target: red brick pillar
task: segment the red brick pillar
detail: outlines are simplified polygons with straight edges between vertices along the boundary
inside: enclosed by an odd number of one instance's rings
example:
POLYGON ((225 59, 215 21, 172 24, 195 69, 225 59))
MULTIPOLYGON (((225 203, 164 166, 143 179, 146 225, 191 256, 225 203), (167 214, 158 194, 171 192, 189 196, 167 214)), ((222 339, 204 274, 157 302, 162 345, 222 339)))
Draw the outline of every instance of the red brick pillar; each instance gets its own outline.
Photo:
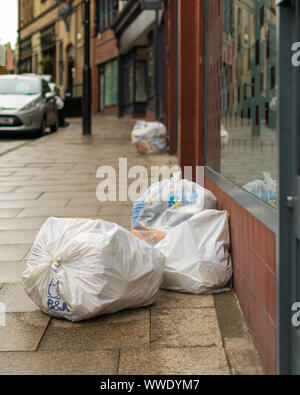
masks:
POLYGON ((175 110, 176 102, 176 31, 175 33, 176 25, 176 14, 175 16, 176 9, 174 1, 169 1, 165 8, 165 60, 166 58, 165 67, 165 120, 168 132, 170 151, 172 155, 176 153, 176 125, 175 120, 177 115, 175 110))
POLYGON ((195 15, 197 6, 196 5, 197 0, 178 0, 178 158, 181 166, 195 166, 195 119, 196 97, 197 86, 196 85, 196 19, 195 15))
POLYGON ((204 0, 196 0, 195 15, 195 63, 196 71, 195 84, 196 88, 195 99, 195 162, 196 166, 204 166, 204 110, 205 112, 204 103, 204 89, 205 67, 205 17, 204 0))

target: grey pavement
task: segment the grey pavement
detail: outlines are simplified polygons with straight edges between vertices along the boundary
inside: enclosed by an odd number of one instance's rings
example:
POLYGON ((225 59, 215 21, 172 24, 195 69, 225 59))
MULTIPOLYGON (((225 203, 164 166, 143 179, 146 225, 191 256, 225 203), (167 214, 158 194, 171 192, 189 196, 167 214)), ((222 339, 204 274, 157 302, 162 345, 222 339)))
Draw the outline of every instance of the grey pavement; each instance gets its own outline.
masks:
MULTIPOLYGON (((100 165, 113 165, 117 171, 120 158, 128 158, 128 167, 135 165, 177 165, 177 158, 168 155, 156 156, 141 156, 131 144, 130 135, 134 122, 130 120, 120 120, 115 118, 98 116, 93 119, 93 137, 81 136, 81 119, 72 120, 69 127, 47 136, 21 144, 0 157, 0 302, 6 305, 6 326, 0 326, 0 374, 189 374, 260 374, 264 372, 233 292, 218 298, 211 296, 197 296, 161 291, 155 306, 123 312, 78 323, 54 319, 42 313, 27 296, 21 283, 21 278, 32 243, 40 227, 49 216, 99 218, 116 222, 130 230, 131 201, 100 203, 96 197, 96 189, 99 183, 95 173, 100 165), (228 335, 227 317, 223 313, 222 305, 232 312, 231 318, 240 330, 233 330, 233 336, 228 335)), ((124 190, 125 186, 121 185, 118 190, 124 190)))

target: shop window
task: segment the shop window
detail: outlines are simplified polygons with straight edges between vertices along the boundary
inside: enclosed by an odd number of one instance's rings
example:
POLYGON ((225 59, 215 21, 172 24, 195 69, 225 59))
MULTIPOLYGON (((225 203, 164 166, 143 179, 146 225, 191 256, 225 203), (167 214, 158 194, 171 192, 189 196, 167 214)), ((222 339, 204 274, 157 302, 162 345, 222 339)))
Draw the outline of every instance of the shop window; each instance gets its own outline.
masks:
POLYGON ((208 4, 209 10, 208 47, 210 61, 208 65, 207 118, 206 154, 207 166, 211 168, 241 187, 252 181, 263 178, 263 172, 270 173, 273 179, 277 179, 277 159, 275 154, 277 142, 276 123, 277 116, 276 41, 277 22, 275 17, 276 9, 273 2, 265 0, 248 0, 246 6, 241 9, 241 1, 237 0, 224 1, 210 0, 208 4), (221 144, 221 128, 227 130, 229 138, 227 144, 221 144), (223 54, 221 72, 219 69, 221 52, 223 54), (221 14, 217 13, 217 7, 221 5, 221 14), (226 56, 229 47, 231 56, 226 56), (220 85, 219 79, 223 80, 220 85))
POLYGON ((148 98, 151 99, 154 97, 155 91, 155 53, 153 37, 153 32, 149 34, 148 39, 147 62, 148 60, 148 98))
POLYGON ((123 103, 125 107, 128 106, 133 105, 136 103, 147 103, 147 48, 143 47, 136 47, 129 53, 124 57, 122 62, 123 66, 123 74, 122 78, 123 84, 123 103))
POLYGON ((139 60, 136 64, 136 90, 135 92, 136 102, 146 102, 147 100, 147 66, 146 62, 140 61, 139 60))
POLYGON ((118 0, 96 0, 95 26, 95 35, 99 32, 101 32, 105 30, 111 26, 118 12, 119 7, 119 3, 118 0))
POLYGON ((105 66, 104 73, 104 105, 105 107, 112 106, 117 104, 117 95, 118 89, 117 91, 118 83, 118 64, 116 59, 115 61, 107 63, 105 66))

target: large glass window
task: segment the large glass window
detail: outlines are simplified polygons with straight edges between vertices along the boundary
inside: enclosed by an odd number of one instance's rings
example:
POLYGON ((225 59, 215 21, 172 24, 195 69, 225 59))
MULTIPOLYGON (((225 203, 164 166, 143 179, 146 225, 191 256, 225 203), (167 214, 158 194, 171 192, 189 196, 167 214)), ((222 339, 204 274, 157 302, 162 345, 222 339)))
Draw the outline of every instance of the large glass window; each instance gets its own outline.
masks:
POLYGON ((95 35, 99 32, 101 32, 110 27, 113 22, 116 15, 117 15, 119 4, 118 5, 118 0, 96 0, 96 6, 95 27, 95 35))
POLYGON ((138 61, 136 64, 136 102, 146 102, 147 100, 147 63, 142 61, 138 61))
POLYGON ((276 155, 277 149, 276 126, 277 94, 276 75, 276 12, 275 1, 265 0, 209 0, 209 36, 208 40, 209 52, 208 77, 208 111, 207 164, 223 175, 271 205, 276 205, 276 155))
POLYGON ((118 64, 116 59, 115 61, 107 63, 105 66, 105 78, 104 82, 105 86, 104 88, 105 92, 105 106, 110 106, 115 105, 117 104, 118 82, 118 64))
POLYGON ((123 93, 124 105, 127 106, 131 105, 135 103, 143 103, 147 102, 147 52, 146 48, 142 47, 137 47, 123 57, 123 93))

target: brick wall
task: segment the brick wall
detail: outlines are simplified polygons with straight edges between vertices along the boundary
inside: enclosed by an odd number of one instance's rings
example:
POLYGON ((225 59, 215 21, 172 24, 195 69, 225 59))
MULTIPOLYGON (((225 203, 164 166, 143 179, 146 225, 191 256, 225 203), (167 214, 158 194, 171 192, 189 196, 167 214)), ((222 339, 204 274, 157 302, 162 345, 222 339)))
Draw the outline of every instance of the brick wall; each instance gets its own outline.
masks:
POLYGON ((234 270, 234 288, 236 293, 247 324, 256 345, 264 366, 266 373, 271 374, 276 374, 276 236, 267 228, 206 177, 205 186, 215 194, 218 200, 219 205, 219 209, 226 210, 230 213, 230 221, 231 241, 234 270))
MULTIPOLYGON (((99 73, 98 66, 110 60, 115 59, 118 55, 117 41, 116 41, 113 30, 108 29, 101 34, 93 38, 92 43, 92 55, 91 59, 92 65, 92 108, 93 112, 99 112, 99 73)), ((117 116, 118 110, 116 106, 110 107, 112 108, 105 109, 104 113, 117 116)), ((95 9, 92 9, 93 14, 95 9)))
POLYGON ((196 0, 179 0, 178 3, 178 159, 181 166, 195 166, 195 121, 196 99, 196 20, 195 16, 196 12, 196 0))

